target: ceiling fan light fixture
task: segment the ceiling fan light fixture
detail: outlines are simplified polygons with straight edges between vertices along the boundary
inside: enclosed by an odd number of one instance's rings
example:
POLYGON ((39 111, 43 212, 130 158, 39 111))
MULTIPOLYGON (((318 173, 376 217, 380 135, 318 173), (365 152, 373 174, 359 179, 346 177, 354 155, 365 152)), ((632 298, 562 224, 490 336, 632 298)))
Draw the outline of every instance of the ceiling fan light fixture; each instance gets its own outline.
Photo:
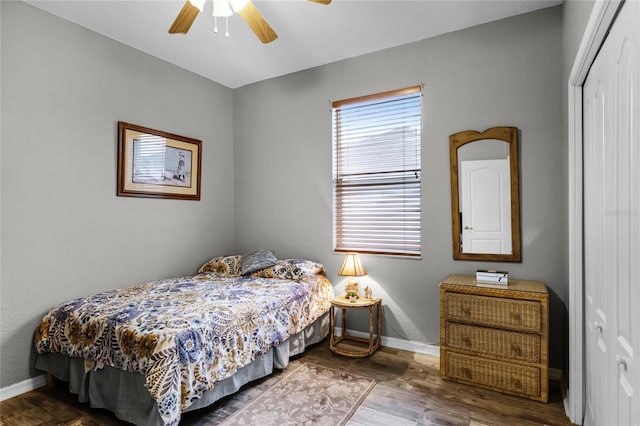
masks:
MULTIPOLYGON (((217 17, 224 17, 227 23, 227 29, 226 34, 228 37, 228 17, 233 15, 234 12, 238 14, 252 30, 262 43, 270 43, 277 39, 278 35, 260 13, 251 0, 212 0, 213 5, 214 27, 214 32, 217 32, 217 17)), ((185 34, 188 32, 197 16, 203 9, 206 0, 186 0, 182 8, 176 17, 168 32, 172 34, 180 33, 185 34)), ((309 0, 313 2, 323 4, 330 4, 332 0, 309 0)))
POLYGON ((202 11, 204 6, 205 0, 188 0, 190 4, 197 8, 200 12, 202 11))
POLYGON ((233 15, 233 12, 231 8, 228 0, 213 0, 213 17, 227 17, 233 15))
POLYGON ((218 17, 225 17, 225 36, 229 38, 229 30, 228 17, 234 15, 228 0, 213 0, 213 5, 214 27, 214 33, 218 34, 218 26, 217 21, 218 17))
MULTIPOLYGON (((229 29, 228 20, 228 16, 224 16, 225 20, 225 36, 228 37, 229 37, 229 32, 228 27, 229 29)), ((218 16, 214 16, 214 33, 217 34, 218 32, 218 21, 217 23, 218 16)))

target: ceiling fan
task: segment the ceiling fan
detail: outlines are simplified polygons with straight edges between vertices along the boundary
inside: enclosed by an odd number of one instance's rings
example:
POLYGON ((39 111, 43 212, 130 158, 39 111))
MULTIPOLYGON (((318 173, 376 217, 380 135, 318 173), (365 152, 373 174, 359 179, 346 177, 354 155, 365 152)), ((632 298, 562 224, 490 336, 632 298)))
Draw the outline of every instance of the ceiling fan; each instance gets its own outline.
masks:
MULTIPOLYGON (((265 44, 274 41, 278 36, 257 9, 251 0, 213 0, 213 13, 214 17, 226 17, 231 16, 234 12, 238 13, 241 17, 249 26, 260 40, 265 44)), ((183 6, 169 30, 169 34, 182 33, 186 34, 189 30, 198 14, 202 11, 204 4, 206 0, 187 0, 183 6)), ((317 3, 327 5, 331 3, 331 0, 308 0, 317 3)))

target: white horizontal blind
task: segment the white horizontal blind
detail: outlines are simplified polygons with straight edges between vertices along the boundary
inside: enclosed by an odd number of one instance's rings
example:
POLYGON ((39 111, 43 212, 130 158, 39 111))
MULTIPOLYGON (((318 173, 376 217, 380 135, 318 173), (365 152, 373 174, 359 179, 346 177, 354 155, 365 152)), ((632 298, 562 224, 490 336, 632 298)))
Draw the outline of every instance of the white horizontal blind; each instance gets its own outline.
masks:
POLYGON ((421 120, 422 100, 420 86, 353 99, 333 102, 334 177, 334 250, 409 256, 421 256, 421 120))

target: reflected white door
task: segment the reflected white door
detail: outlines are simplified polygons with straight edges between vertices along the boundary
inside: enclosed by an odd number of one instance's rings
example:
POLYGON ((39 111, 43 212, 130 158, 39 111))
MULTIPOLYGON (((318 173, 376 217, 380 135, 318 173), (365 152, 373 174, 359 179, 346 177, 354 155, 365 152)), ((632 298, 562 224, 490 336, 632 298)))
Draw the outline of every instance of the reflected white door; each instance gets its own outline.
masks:
POLYGON ((462 253, 491 253, 512 254, 511 225, 510 214, 511 210, 510 199, 510 168, 509 159, 498 159, 494 160, 476 160, 460 161, 460 198, 462 231, 462 253))
POLYGON ((583 88, 584 136, 585 315, 586 397, 587 407, 585 425, 640 425, 640 352, 640 229, 640 65, 640 7, 638 1, 626 1, 591 69, 583 88))

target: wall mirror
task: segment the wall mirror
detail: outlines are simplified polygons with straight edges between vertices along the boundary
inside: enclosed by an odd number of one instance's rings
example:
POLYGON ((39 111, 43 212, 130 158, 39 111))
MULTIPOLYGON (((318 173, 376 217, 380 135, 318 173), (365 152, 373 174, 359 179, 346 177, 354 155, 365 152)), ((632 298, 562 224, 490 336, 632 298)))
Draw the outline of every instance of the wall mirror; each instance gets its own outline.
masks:
POLYGON ((459 260, 474 260, 516 262, 521 262, 521 252, 518 153, 518 130, 514 127, 493 127, 481 133, 471 130, 460 132, 450 136, 450 143, 453 258, 459 260))

